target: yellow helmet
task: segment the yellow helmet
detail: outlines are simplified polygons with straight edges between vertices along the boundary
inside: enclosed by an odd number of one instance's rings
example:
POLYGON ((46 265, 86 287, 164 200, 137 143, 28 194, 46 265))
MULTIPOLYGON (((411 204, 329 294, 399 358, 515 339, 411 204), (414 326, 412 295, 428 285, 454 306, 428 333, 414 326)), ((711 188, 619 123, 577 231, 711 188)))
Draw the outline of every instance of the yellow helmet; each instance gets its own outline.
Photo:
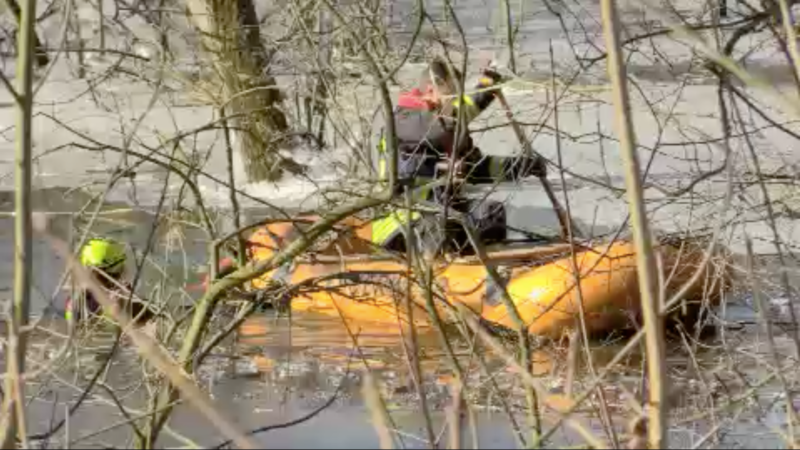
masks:
POLYGON ((83 247, 80 254, 80 263, 86 267, 92 267, 103 271, 110 275, 115 276, 121 275, 124 269, 126 258, 124 247, 120 244, 110 239, 95 238, 88 241, 83 247))

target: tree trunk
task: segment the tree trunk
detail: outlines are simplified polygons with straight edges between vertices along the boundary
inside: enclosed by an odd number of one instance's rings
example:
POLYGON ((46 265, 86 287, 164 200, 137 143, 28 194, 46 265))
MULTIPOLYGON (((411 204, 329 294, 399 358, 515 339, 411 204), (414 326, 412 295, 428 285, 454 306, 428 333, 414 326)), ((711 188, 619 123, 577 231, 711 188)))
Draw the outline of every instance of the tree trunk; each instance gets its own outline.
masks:
POLYGON ((274 78, 267 72, 271 55, 266 52, 260 40, 259 24, 253 0, 185 0, 198 30, 203 36, 203 45, 213 61, 214 83, 219 84, 217 91, 223 93, 219 104, 233 115, 232 124, 237 131, 237 142, 248 181, 253 182, 279 179, 284 169, 294 172, 302 170, 296 163, 283 157, 277 152, 278 146, 285 142, 285 134, 288 129, 287 119, 280 108, 282 100, 274 78))
POLYGON ((306 131, 311 134, 315 134, 317 142, 321 143, 325 142, 325 127, 327 119, 327 107, 326 102, 331 93, 328 88, 334 85, 334 77, 331 68, 333 42, 331 36, 333 29, 332 19, 327 8, 319 8, 316 17, 306 17, 306 26, 310 29, 316 29, 318 34, 316 39, 312 36, 307 37, 308 53, 316 53, 316 67, 311 67, 306 77, 306 95, 304 103, 306 118, 306 131))
MULTIPOLYGON (((47 53, 43 48, 37 34, 34 32, 32 36, 35 55, 35 62, 38 67, 45 67, 49 62, 49 57, 47 53)), ((15 18, 18 25, 18 31, 21 27, 21 9, 16 0, 5 0, 6 5, 11 11, 15 18)), ((19 30, 17 33, 19 41, 19 30)))

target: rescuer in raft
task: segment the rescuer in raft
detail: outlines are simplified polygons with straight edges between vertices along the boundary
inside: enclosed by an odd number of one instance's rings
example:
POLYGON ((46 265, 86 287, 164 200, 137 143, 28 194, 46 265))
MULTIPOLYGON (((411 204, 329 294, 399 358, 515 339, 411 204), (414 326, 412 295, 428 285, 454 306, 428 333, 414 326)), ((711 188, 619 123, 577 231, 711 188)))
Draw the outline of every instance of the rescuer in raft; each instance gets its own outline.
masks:
MULTIPOLYGON (((152 319, 156 315, 145 304, 135 299, 126 305, 132 285, 123 279, 127 258, 124 247, 114 240, 102 238, 94 238, 85 243, 80 252, 80 262, 83 266, 91 271, 95 281, 103 288, 110 299, 117 301, 120 306, 128 306, 126 310, 136 325, 140 326, 152 319)), ((71 297, 67 299, 65 307, 65 319, 72 324, 79 322, 86 318, 97 317, 106 314, 101 305, 87 288, 81 291, 77 299, 71 297)))
MULTIPOLYGON (((444 186, 428 187, 423 184, 447 175, 442 170, 454 158, 455 175, 470 184, 487 184, 499 181, 508 181, 530 176, 543 176, 546 172, 545 160, 539 158, 485 156, 474 144, 466 125, 491 105, 500 87, 501 77, 495 70, 484 69, 474 93, 468 93, 466 88, 460 105, 458 99, 459 86, 463 85, 462 74, 440 59, 435 59, 424 70, 418 87, 400 94, 394 113, 398 153, 398 184, 395 194, 401 203, 404 186, 413 185, 412 194, 414 199, 448 206, 471 217, 482 241, 488 243, 505 240, 506 236, 505 208, 501 203, 487 200, 477 201, 466 199, 444 186), (464 108, 463 134, 457 130, 460 108, 464 108)), ((462 226, 456 222, 448 224, 443 232, 439 232, 438 219, 419 221, 423 216, 418 212, 411 212, 415 233, 425 246, 433 245, 436 251, 452 245, 458 250, 470 251, 467 238, 462 226)), ((405 251, 403 230, 408 222, 408 214, 401 208, 372 221, 371 242, 389 250, 405 251)), ((384 182, 388 177, 388 151, 382 129, 380 141, 377 147, 378 177, 384 182)))

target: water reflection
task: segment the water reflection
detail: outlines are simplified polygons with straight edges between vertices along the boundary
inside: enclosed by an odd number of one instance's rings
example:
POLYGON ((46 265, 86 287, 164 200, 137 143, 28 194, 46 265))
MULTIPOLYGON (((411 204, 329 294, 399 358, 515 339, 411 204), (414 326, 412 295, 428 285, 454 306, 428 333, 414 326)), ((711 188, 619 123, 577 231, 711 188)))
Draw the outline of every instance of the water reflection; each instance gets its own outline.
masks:
MULTIPOLYGON (((413 407, 416 390, 405 352, 400 328, 360 321, 349 333, 343 323, 329 316, 298 314, 292 320, 266 315, 253 316, 240 328, 235 351, 240 359, 236 375, 261 378, 274 382, 295 383, 293 387, 320 388, 332 374, 341 374, 347 370, 359 376, 368 369, 379 379, 382 393, 391 403, 407 408, 413 407), (312 387, 309 378, 317 378, 317 385, 312 387)), ((465 376, 474 406, 495 410, 500 406, 491 398, 501 392, 512 395, 511 404, 522 407, 524 396, 517 374, 487 349, 454 333, 447 335, 454 354, 465 376), (487 376, 494 381, 490 385, 487 376)), ((579 355, 570 363, 568 346, 556 343, 535 348, 532 352, 532 373, 551 389, 550 396, 543 400, 550 406, 561 408, 567 406, 565 379, 571 364, 574 377, 581 380, 588 368, 585 358, 579 355)), ((429 328, 419 328, 418 339, 419 357, 427 392, 431 402, 438 407, 448 406, 455 378, 452 360, 444 349, 438 332, 429 328)), ((606 342, 590 343, 593 363, 601 368, 614 357, 621 346, 606 342)), ((635 351, 618 370, 623 373, 628 370, 638 372, 642 361, 635 351)), ((512 354, 519 352, 516 343, 507 343, 507 351, 512 354)))
MULTIPOLYGON (((400 327, 366 321, 349 322, 350 331, 340 320, 327 316, 305 313, 296 315, 291 319, 270 314, 262 314, 251 317, 240 327, 237 345, 244 354, 259 354, 259 358, 278 359, 287 354, 297 352, 307 354, 319 359, 342 362, 357 346, 359 355, 376 358, 375 364, 386 366, 384 359, 402 354, 403 336, 400 327)), ((533 351, 534 375, 552 374, 563 369, 567 342, 547 345, 533 351)), ((441 339, 437 331, 430 327, 418 327, 419 346, 425 355, 423 363, 436 364, 446 357, 441 348, 441 339)), ((594 363, 602 366, 612 359, 621 346, 610 340, 590 343, 594 363)), ((469 346, 453 329, 448 329, 449 336, 458 356, 470 357, 469 346)), ((635 352, 627 361, 634 366, 639 363, 638 356, 635 352)), ((513 350, 513 344, 509 344, 509 349, 513 350)))

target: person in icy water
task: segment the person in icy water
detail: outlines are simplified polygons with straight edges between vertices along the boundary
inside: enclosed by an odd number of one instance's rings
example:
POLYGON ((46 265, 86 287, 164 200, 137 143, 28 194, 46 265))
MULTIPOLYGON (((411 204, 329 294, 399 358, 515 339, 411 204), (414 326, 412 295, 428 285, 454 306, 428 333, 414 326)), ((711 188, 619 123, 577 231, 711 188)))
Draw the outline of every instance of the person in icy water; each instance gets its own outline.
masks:
MULTIPOLYGON (((110 299, 117 301, 120 306, 126 306, 125 310, 134 321, 136 325, 144 325, 156 315, 143 303, 135 299, 129 303, 126 302, 130 296, 131 284, 123 279, 127 258, 124 247, 119 243, 113 240, 104 238, 94 238, 87 241, 80 251, 80 262, 85 268, 90 269, 95 280, 106 292, 110 299)), ((77 298, 68 297, 65 307, 65 318, 69 323, 74 324, 87 318, 105 315, 102 305, 96 300, 90 290, 81 290, 77 298)))
MULTIPOLYGON (((503 241, 506 237, 505 208, 500 202, 466 199, 444 186, 428 187, 423 185, 444 175, 452 157, 457 176, 470 184, 485 184, 531 176, 544 176, 546 172, 545 160, 540 157, 503 157, 484 155, 474 144, 466 125, 491 105, 500 87, 501 77, 495 70, 484 69, 475 89, 470 94, 465 87, 462 102, 458 101, 459 86, 463 85, 462 74, 443 60, 435 59, 424 69, 418 87, 400 94, 394 113, 398 148, 398 183, 396 194, 400 199, 405 186, 412 186, 413 199, 447 205, 457 211, 471 215, 483 243, 503 241), (459 114, 463 112, 464 122, 459 131, 458 122, 459 114)), ((439 232, 440 219, 420 220, 423 215, 412 211, 411 218, 416 237, 427 247, 438 251, 445 247, 469 252, 469 245, 463 227, 454 222, 439 232)), ((409 221, 408 214, 402 208, 372 221, 372 243, 398 252, 405 250, 404 227, 409 221)), ((388 149, 382 128, 376 154, 378 177, 383 181, 388 179, 388 149)))

